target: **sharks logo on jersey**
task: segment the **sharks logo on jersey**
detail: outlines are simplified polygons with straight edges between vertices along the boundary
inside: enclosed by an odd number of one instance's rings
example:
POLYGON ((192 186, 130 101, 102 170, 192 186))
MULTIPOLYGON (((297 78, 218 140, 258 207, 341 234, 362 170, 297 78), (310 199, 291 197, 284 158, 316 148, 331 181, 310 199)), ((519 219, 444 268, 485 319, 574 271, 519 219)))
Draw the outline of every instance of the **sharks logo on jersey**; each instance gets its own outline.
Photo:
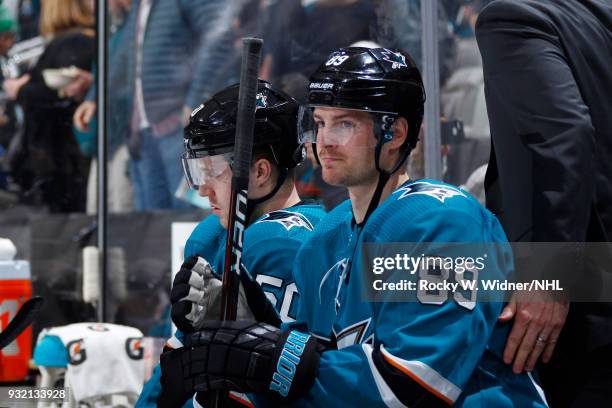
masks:
POLYGON ((382 52, 383 60, 388 62, 392 64, 392 69, 398 69, 403 67, 407 67, 406 60, 405 56, 404 56, 398 52, 394 52, 385 48, 382 52))
POLYGON ((368 318, 364 320, 356 323, 340 331, 340 333, 335 333, 335 328, 334 331, 335 338, 336 340, 337 348, 340 349, 351 346, 351 345, 364 343, 373 344, 374 337, 372 333, 364 340, 370 326, 372 318, 368 318))
POLYGON ((282 210, 278 211, 274 211, 264 215, 258 222, 275 222, 281 224, 285 229, 289 231, 292 227, 301 227, 305 228, 310 231, 314 231, 314 228, 310 221, 303 215, 299 213, 282 210))
POLYGON ((414 182, 398 189, 397 192, 403 192, 398 198, 399 200, 413 194, 420 194, 432 197, 443 203, 447 199, 457 196, 468 197, 458 189, 447 185, 430 183, 428 182, 414 182))

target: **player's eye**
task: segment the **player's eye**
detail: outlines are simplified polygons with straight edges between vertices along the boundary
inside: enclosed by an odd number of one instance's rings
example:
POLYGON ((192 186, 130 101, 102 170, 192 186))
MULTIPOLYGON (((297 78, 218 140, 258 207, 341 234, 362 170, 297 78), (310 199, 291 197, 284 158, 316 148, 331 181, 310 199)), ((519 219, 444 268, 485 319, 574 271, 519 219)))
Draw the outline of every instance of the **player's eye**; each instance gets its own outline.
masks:
POLYGON ((356 126, 357 125, 353 122, 346 120, 340 122, 340 127, 343 129, 347 130, 351 130, 355 128, 356 126))
POLYGON ((325 124, 323 123, 325 122, 318 120, 320 121, 315 121, 315 129, 319 129, 323 128, 325 124))

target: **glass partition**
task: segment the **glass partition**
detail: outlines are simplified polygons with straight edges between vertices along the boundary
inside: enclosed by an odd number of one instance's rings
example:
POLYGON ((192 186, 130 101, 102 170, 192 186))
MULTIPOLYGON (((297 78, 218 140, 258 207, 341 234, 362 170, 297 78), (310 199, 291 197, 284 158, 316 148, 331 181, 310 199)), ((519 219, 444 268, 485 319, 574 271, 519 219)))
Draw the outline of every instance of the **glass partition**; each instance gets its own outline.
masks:
MULTIPOLYGON (((441 178, 482 197, 483 167, 488 161, 489 135, 484 99, 481 61, 472 31, 481 1, 441 0, 435 3, 435 21, 425 20, 420 0, 238 0, 230 1, 120 0, 99 1, 98 6, 107 7, 105 144, 106 156, 106 217, 98 217, 97 126, 98 116, 96 39, 94 2, 90 0, 5 1, 0 12, 0 59, 4 84, 0 97, 0 236, 12 239, 17 254, 0 261, 7 268, 15 268, 14 260, 28 260, 30 273, 22 277, 35 295, 45 296, 45 306, 34 326, 34 337, 44 328, 98 319, 96 309, 104 299, 107 321, 137 328, 145 335, 164 338, 170 336, 169 295, 172 273, 178 271, 185 241, 195 225, 210 213, 210 202, 186 186, 180 160, 183 149, 183 129, 193 109, 219 90, 238 81, 242 36, 256 36, 264 39, 260 77, 285 90, 299 101, 305 101, 308 77, 333 49, 354 44, 405 49, 427 75, 439 75, 439 91, 426 96, 440 106, 441 178), (433 39, 437 42, 437 65, 424 67, 423 47, 433 39), (106 231, 105 263, 99 263, 98 232, 101 221, 106 231), (70 13, 71 26, 67 28, 52 20, 59 12, 70 13), (106 293, 100 293, 99 276, 106 276, 106 293)), ((311 152, 299 168, 297 182, 301 197, 322 201, 329 210, 348 197, 344 189, 325 184, 311 152)), ((411 178, 425 177, 427 154, 423 147, 434 133, 425 127, 418 148, 412 153, 408 166, 411 178)), ((24 293, 6 290, 0 300, 24 299, 24 293)))
POLYGON ((441 134, 442 144, 443 180, 455 185, 461 186, 484 203, 484 177, 489 157, 490 143, 490 133, 485 99, 482 61, 475 38, 475 23, 480 11, 488 1, 469 1, 455 0, 442 2, 448 21, 450 36, 439 40, 440 48, 445 47, 447 51, 440 63, 440 107, 442 118, 441 134))

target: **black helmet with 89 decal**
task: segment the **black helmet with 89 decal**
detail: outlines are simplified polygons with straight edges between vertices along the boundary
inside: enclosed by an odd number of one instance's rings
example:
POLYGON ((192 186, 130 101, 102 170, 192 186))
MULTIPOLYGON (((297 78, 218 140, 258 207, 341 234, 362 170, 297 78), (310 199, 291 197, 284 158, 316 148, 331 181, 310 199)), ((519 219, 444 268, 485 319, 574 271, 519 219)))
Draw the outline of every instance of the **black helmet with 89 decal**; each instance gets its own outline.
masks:
POLYGON ((405 157, 416 144, 423 118, 425 95, 423 83, 419 70, 409 55, 401 50, 392 50, 384 48, 371 48, 349 47, 339 49, 331 53, 326 62, 322 64, 310 78, 308 94, 308 104, 300 108, 298 124, 299 141, 316 143, 316 129, 312 113, 317 106, 358 110, 371 113, 375 121, 375 135, 380 145, 392 137, 391 126, 398 117, 403 117, 407 120, 409 128, 405 145, 405 157))

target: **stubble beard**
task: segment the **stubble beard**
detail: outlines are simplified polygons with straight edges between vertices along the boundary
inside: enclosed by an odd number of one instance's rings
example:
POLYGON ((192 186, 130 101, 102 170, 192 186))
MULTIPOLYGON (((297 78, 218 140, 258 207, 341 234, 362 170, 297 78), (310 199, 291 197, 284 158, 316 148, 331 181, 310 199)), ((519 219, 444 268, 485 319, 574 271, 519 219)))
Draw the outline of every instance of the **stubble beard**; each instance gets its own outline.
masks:
POLYGON ((334 169, 334 173, 330 174, 328 172, 326 177, 326 172, 325 168, 322 168, 322 176, 324 181, 328 184, 335 186, 348 188, 350 187, 363 185, 368 183, 379 174, 374 169, 364 169, 358 167, 354 169, 350 169, 346 168, 341 171, 334 169))

